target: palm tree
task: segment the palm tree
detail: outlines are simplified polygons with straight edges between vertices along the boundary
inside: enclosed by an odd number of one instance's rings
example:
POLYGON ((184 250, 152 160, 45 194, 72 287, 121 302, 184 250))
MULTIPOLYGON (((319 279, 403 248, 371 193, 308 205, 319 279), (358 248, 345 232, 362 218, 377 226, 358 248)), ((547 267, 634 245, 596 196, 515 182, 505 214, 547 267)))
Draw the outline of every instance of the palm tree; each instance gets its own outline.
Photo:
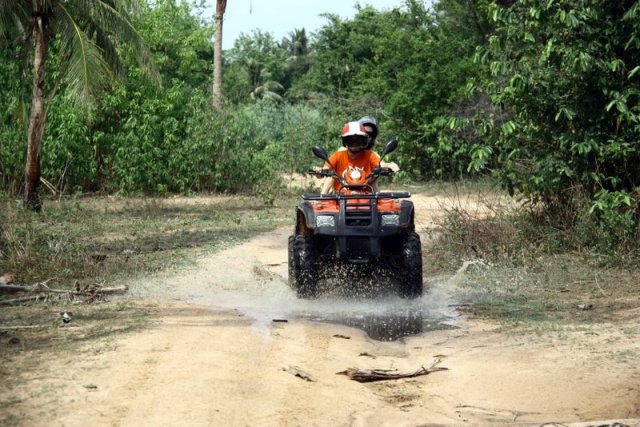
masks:
POLYGON ((265 67, 265 66, 255 59, 251 58, 244 61, 243 67, 246 73, 251 90, 250 95, 251 99, 256 100, 266 98, 278 101, 282 101, 282 96, 277 92, 281 92, 285 89, 280 83, 272 79, 272 75, 265 67))
POLYGON ((220 109, 222 105, 222 80, 223 76, 222 71, 222 48, 223 26, 223 21, 227 3, 227 0, 216 0, 216 7, 214 23, 215 23, 214 57, 214 69, 212 95, 214 108, 220 109))
POLYGON ((120 42, 127 41, 136 49, 138 61, 153 77, 158 77, 150 53, 131 23, 131 14, 139 10, 137 0, 0 0, 0 38, 27 43, 33 55, 33 78, 31 110, 28 129, 28 138, 25 171, 24 206, 38 212, 43 206, 39 195, 40 173, 40 149, 49 110, 48 106, 63 81, 79 102, 86 102, 103 89, 114 74, 123 74, 123 69, 116 48, 120 42), (48 92, 45 82, 49 45, 54 40, 58 40, 60 51, 60 63, 55 82, 48 92))
POLYGON ((285 68, 286 74, 284 82, 284 86, 289 88, 293 82, 308 72, 312 64, 312 55, 309 46, 309 40, 303 27, 290 32, 288 37, 283 38, 281 45, 287 52, 287 56, 285 64, 285 68))
POLYGON ((284 38, 282 43, 283 47, 288 51, 289 57, 299 57, 304 56, 309 54, 308 40, 305 28, 295 29, 289 33, 288 38, 286 37, 284 38))

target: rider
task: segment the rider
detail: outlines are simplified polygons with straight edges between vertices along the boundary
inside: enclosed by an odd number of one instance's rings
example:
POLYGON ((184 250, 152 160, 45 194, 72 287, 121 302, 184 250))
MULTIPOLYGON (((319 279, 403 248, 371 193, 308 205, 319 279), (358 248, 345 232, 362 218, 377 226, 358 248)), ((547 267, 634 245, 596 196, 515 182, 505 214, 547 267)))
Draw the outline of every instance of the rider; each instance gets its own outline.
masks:
MULTIPOLYGON (((347 149, 340 149, 332 154, 329 158, 329 162, 325 163, 324 168, 332 169, 349 184, 366 184, 366 179, 374 168, 378 167, 380 162, 380 156, 368 148, 370 141, 369 137, 364 126, 357 121, 349 122, 344 125, 340 135, 342 140, 342 145, 347 149)), ((331 186, 336 193, 340 188, 340 184, 336 178, 324 181, 321 193, 326 194, 331 190, 331 186)), ((368 182, 370 185, 374 182, 368 182)))

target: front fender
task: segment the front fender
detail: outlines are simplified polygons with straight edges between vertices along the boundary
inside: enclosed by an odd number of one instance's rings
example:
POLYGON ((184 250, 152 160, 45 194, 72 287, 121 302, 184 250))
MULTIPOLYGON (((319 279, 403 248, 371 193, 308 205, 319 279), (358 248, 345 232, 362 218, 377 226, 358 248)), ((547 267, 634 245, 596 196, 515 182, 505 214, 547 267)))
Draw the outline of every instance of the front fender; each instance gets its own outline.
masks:
POLYGON ((315 227, 316 222, 315 213, 312 206, 310 202, 306 201, 298 205, 296 209, 296 217, 295 234, 312 234, 315 227))
POLYGON ((403 200, 401 204, 400 219, 400 226, 404 228, 406 227, 410 231, 415 231, 414 214, 414 206, 412 201, 407 200, 403 200))

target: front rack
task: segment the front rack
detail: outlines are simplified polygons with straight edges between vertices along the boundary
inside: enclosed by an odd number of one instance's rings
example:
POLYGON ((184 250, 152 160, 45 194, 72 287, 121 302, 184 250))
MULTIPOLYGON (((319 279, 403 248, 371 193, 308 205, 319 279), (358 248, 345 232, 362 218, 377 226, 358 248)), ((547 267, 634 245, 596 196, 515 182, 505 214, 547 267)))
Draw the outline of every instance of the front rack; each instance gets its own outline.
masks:
POLYGON ((303 200, 332 200, 355 199, 395 199, 410 198, 411 196, 410 192, 379 192, 377 193, 352 193, 348 194, 344 193, 330 194, 319 194, 315 193, 302 195, 303 200))

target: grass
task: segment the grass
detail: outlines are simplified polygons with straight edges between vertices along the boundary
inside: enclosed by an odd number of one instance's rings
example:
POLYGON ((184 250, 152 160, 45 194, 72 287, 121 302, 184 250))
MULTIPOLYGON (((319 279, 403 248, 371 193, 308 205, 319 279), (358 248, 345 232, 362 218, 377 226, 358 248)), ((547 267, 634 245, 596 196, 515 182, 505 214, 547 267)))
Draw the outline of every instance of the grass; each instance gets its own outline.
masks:
POLYGON ((578 244, 581 239, 580 230, 555 227, 536 212, 532 212, 513 202, 482 188, 475 195, 449 196, 452 201, 445 208, 445 212, 432 232, 434 237, 426 253, 425 265, 430 275, 455 272, 466 261, 475 261, 466 271, 458 292, 458 299, 469 306, 474 315, 497 320, 507 324, 555 321, 569 323, 587 323, 621 320, 627 311, 640 307, 640 297, 637 293, 638 264, 625 259, 622 263, 617 257, 630 255, 613 253, 605 256, 578 244))
POLYGON ((290 223, 294 197, 287 196, 274 206, 266 206, 252 197, 232 196, 214 196, 186 198, 123 198, 111 197, 68 199, 47 202, 41 215, 26 211, 15 201, 0 202, 0 274, 10 272, 17 276, 17 282, 29 284, 55 278, 48 285, 61 288, 70 288, 77 279, 80 283, 110 282, 158 270, 177 263, 185 263, 197 253, 214 251, 262 232, 290 223))

